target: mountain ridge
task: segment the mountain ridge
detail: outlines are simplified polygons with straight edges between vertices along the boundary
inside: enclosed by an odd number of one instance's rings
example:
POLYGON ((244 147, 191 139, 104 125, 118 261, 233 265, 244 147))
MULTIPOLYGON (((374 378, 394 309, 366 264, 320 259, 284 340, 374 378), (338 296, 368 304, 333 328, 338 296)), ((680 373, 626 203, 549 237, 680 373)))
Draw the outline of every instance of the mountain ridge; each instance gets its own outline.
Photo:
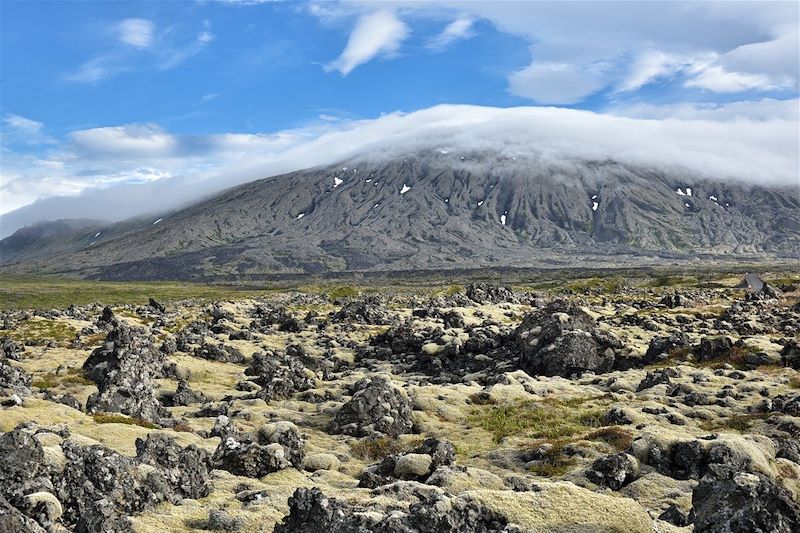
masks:
POLYGON ((210 275, 374 270, 429 269, 468 266, 566 264, 584 259, 641 262, 691 258, 698 254, 713 257, 800 257, 800 189, 786 186, 763 186, 727 180, 717 180, 680 169, 658 169, 606 160, 553 159, 534 152, 510 153, 431 149, 386 157, 371 153, 330 165, 287 173, 236 186, 188 207, 150 219, 142 217, 103 227, 98 238, 78 229, 64 238, 76 244, 72 249, 26 251, 27 255, 2 255, 5 271, 36 271, 115 279, 188 279, 210 275))

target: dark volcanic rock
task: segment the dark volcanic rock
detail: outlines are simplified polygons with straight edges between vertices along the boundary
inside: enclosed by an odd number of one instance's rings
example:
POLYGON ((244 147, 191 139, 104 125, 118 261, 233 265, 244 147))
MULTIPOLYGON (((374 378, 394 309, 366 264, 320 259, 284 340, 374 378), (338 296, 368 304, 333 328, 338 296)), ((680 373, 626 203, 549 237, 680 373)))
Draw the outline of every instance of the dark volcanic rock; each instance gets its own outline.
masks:
POLYGON ((650 364, 662 361, 674 354, 679 350, 688 350, 691 345, 689 338, 684 332, 674 332, 667 336, 660 336, 654 337, 651 341, 643 359, 643 364, 650 364))
POLYGON ((87 412, 116 412, 157 423, 170 415, 157 400, 155 379, 161 376, 164 361, 163 355, 150 341, 147 332, 140 328, 133 328, 115 320, 113 328, 109 333, 103 346, 94 350, 83 366, 90 378, 97 383, 99 391, 88 398, 87 412))
POLYGON ((607 486, 613 490, 618 490, 629 483, 636 479, 638 472, 638 464, 635 458, 625 453, 618 453, 618 454, 602 456, 597 459, 592 463, 591 468, 587 473, 587 477, 595 483, 599 485, 607 486))
POLYGON ((479 304, 490 303, 500 303, 504 302, 513 303, 519 302, 512 290, 508 287, 492 285, 481 283, 467 285, 466 290, 466 296, 471 300, 479 304))
POLYGON ((156 501, 166 500, 176 503, 184 498, 197 499, 209 495, 213 489, 210 473, 211 461, 208 452, 193 445, 183 448, 177 445, 173 439, 161 433, 151 433, 144 439, 136 439, 137 460, 142 464, 147 464, 156 468, 147 475, 146 482, 155 496, 150 497, 156 501))
POLYGON ((388 311, 384 305, 380 298, 373 296, 349 302, 331 316, 331 321, 339 323, 354 323, 376 325, 382 325, 389 324, 390 320, 388 311))
POLYGON ((275 533, 367 533, 415 533, 419 532, 464 533, 508 533, 521 531, 515 526, 509 525, 504 517, 457 497, 436 496, 411 505, 407 511, 398 511, 391 514, 365 513, 365 509, 354 508, 325 495, 317 488, 299 488, 289 500, 290 512, 275 529, 275 533))
POLYGON ((244 362, 244 355, 235 347, 222 344, 216 344, 204 343, 194 351, 194 355, 201 358, 214 361, 240 364, 244 362))
POLYGON ((360 437, 382 434, 391 437, 396 437, 401 434, 410 433, 412 427, 411 414, 411 404, 405 393, 390 383, 385 377, 377 376, 370 378, 364 378, 353 386, 351 400, 345 403, 338 411, 330 428, 331 433, 344 434, 360 437))
POLYGON ((615 357, 614 349, 622 348, 622 342, 614 335, 600 330, 592 317, 574 304, 563 301, 556 301, 525 316, 516 331, 517 343, 521 352, 520 367, 531 375, 568 376, 586 371, 601 373, 611 370, 615 357))
POLYGON ((729 356, 733 343, 729 337, 703 337, 697 349, 697 357, 700 362, 709 361, 729 356))
POLYGON ((21 356, 25 349, 23 345, 7 337, 0 338, 0 359, 4 357, 11 360, 19 361, 21 356))
POLYGON ((701 479, 699 484, 693 491, 692 500, 695 517, 695 533, 748 533, 752 532, 773 533, 792 533, 800 531, 800 504, 795 500, 790 492, 761 473, 743 472, 731 467, 715 467, 701 479))
POLYGON ((22 369, 11 364, 4 359, 0 359, 0 396, 8 396, 16 394, 21 397, 28 396, 31 392, 31 376, 22 369))
POLYGON ((228 471, 234 474, 251 477, 260 477, 290 467, 301 468, 304 455, 304 444, 294 425, 288 422, 275 422, 262 427, 258 432, 256 436, 248 435, 229 436, 222 441, 215 452, 212 460, 217 468, 228 471))
POLYGON ((208 400, 202 392, 197 392, 192 390, 186 380, 180 380, 178 384, 175 392, 170 399, 171 406, 186 406, 197 403, 202 403, 208 400))
POLYGON ((290 398, 294 393, 305 391, 315 386, 315 380, 299 358, 289 355, 280 356, 270 352, 266 354, 254 354, 252 363, 244 372, 246 376, 251 376, 251 380, 262 387, 257 393, 257 396, 267 401, 290 398))

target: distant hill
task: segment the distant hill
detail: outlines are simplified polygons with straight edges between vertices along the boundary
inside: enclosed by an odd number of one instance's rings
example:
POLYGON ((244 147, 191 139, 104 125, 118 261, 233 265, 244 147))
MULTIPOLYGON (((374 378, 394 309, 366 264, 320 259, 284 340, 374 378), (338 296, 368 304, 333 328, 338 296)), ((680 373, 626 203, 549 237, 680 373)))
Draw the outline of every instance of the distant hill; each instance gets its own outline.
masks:
POLYGON ((559 265, 590 266, 687 261, 697 257, 800 258, 800 187, 768 187, 698 175, 686 171, 649 168, 616 162, 545 158, 534 153, 510 156, 505 153, 428 149, 383 158, 380 154, 367 154, 332 165, 288 173, 238 186, 184 209, 154 217, 111 224, 56 222, 22 229, 0 242, 3 271, 57 273, 112 279, 187 279, 218 275, 355 270, 380 270, 559 265))

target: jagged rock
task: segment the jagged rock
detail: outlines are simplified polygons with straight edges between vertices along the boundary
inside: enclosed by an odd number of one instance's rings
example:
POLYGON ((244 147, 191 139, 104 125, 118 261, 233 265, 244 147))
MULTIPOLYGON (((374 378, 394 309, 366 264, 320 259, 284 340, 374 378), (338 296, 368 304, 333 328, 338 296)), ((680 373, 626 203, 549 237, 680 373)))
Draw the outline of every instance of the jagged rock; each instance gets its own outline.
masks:
POLYGON ((277 422, 261 428, 255 437, 249 435, 229 436, 220 443, 212 459, 217 468, 228 471, 234 474, 252 477, 261 477, 270 473, 292 467, 301 468, 304 454, 304 444, 293 424, 286 422, 277 422))
POLYGON ((295 393, 305 391, 315 386, 315 382, 302 362, 297 358, 289 355, 279 356, 272 353, 264 354, 254 354, 252 364, 244 371, 245 375, 252 376, 252 381, 261 386, 261 390, 257 392, 257 396, 267 401, 290 398, 295 393))
POLYGON ((53 483, 55 490, 54 494, 62 504, 64 509, 63 521, 67 524, 77 524, 76 531, 117 531, 116 527, 121 527, 120 531, 130 531, 124 528, 124 516, 142 511, 148 503, 158 503, 148 499, 144 488, 135 476, 136 466, 134 461, 100 445, 95 445, 86 447, 65 441, 62 448, 66 462, 63 471, 54 476, 53 483), (97 528, 107 523, 110 529, 97 528))
POLYGON ((685 511, 675 504, 672 504, 659 515, 659 520, 665 521, 673 525, 680 527, 685 527, 691 524, 694 520, 693 513, 685 511))
POLYGON ((160 313, 164 313, 167 311, 166 310, 165 306, 151 297, 149 299, 149 306, 154 309, 160 313))
POLYGON ((518 346, 521 352, 520 367, 530 375, 567 376, 586 371, 601 373, 611 370, 615 357, 614 349, 623 347, 621 341, 612 334, 599 330, 593 318, 574 304, 563 301, 556 301, 541 309, 525 316, 515 333, 518 346))
POLYGON ((783 294, 781 290, 765 282, 760 289, 750 292, 745 297, 745 301, 750 302, 755 302, 779 299, 783 294))
POLYGON ((800 504, 795 500, 790 492, 762 473, 743 472, 735 468, 726 466, 713 468, 701 479, 692 496, 695 532, 700 533, 747 533, 751 532, 774 533, 792 533, 800 530, 800 504))
POLYGON ((665 295, 659 302, 660 304, 665 306, 669 308, 686 307, 690 304, 690 300, 685 296, 681 294, 676 292, 671 294, 665 295))
POLYGON ((26 490, 40 473, 43 464, 44 452, 39 441, 29 433, 21 429, 17 429, 0 435, 0 494, 11 500, 21 497, 26 490))
POLYGON ((244 355, 235 347, 222 344, 216 344, 204 343, 194 351, 194 356, 201 358, 215 361, 240 364, 244 362, 244 355))
POLYGON ((368 467, 361 475, 359 483, 360 487, 374 488, 394 482, 398 479, 425 482, 440 467, 453 465, 455 458, 455 449, 452 443, 443 439, 428 438, 416 448, 408 453, 393 454, 389 455, 377 463, 368 467))
POLYGON ((22 353, 24 353, 25 349, 23 345, 7 337, 0 338, 0 359, 4 357, 11 360, 19 361, 22 353))
POLYGON ((252 332, 247 329, 242 329, 229 334, 229 340, 252 340, 253 336, 252 332))
POLYGON ((595 483, 601 485, 611 488, 613 490, 618 490, 635 479, 639 471, 639 466, 636 458, 625 453, 617 453, 619 454, 608 455, 600 457, 593 462, 589 471, 587 471, 587 477, 595 483))
POLYGON ((8 396, 17 395, 23 398, 31 393, 31 376, 22 369, 11 364, 4 359, 0 359, 0 396, 8 396))
POLYGON ((327 496, 316 488, 298 488, 289 500, 290 513, 275 528, 275 533, 328 533, 334 531, 344 533, 364 533, 368 532, 401 533, 428 532, 493 533, 519 531, 517 527, 509 524, 505 518, 474 503, 460 498, 439 495, 411 505, 407 511, 398 511, 386 514, 354 508, 327 496))
POLYGON ((339 323, 353 323, 375 325, 384 325, 390 323, 388 310, 384 306, 380 298, 372 296, 349 302, 331 316, 331 321, 339 323))
POLYGON ((25 515, 13 506, 0 493, 0 533, 46 533, 46 530, 43 528, 34 520, 25 515))
POLYGON ((177 386, 176 391, 171 398, 171 405, 176 406, 186 406, 197 403, 202 403, 208 400, 202 392, 193 391, 186 380, 180 380, 177 386))
POLYGON ((800 341, 791 338, 784 346, 780 353, 781 357, 781 362, 784 366, 792 368, 796 370, 800 370, 800 341))
POLYGON ((137 460, 141 463, 157 467, 147 475, 146 481, 151 490, 164 495, 153 499, 158 501, 165 499, 175 503, 185 498, 196 499, 207 496, 213 489, 213 483, 210 476, 211 462, 208 452, 193 445, 183 448, 177 445, 173 439, 161 433, 151 433, 144 439, 136 439, 137 460))
POLYGON ((679 350, 688 349, 691 345, 689 338, 684 332, 675 332, 667 336, 658 336, 653 338, 650 343, 643 359, 643 364, 650 364, 662 361, 679 350))
POLYGON ((479 304, 490 303, 500 303, 504 302, 513 303, 519 302, 512 290, 508 287, 492 285, 481 283, 467 285, 465 292, 466 296, 471 300, 479 304))
POLYGON ((704 337, 701 340, 697 350, 698 361, 702 362, 709 361, 725 357, 729 355, 732 347, 733 347, 733 343, 729 337, 704 337))
POLYGON ((296 333, 301 331, 306 327, 304 323, 295 317, 283 307, 268 310, 259 306, 254 310, 253 315, 257 318, 250 324, 250 329, 263 332, 270 326, 277 325, 279 331, 296 333))
POLYGON ((377 376, 370 378, 364 378, 354 385, 351 400, 345 403, 336 414, 330 428, 331 433, 345 434, 358 437, 373 436, 380 434, 393 437, 410 432, 412 427, 411 414, 411 404, 405 393, 393 385, 384 376, 377 376))
POLYGON ((101 498, 97 500, 89 502, 84 508, 74 529, 75 533, 134 533, 132 525, 128 519, 117 507, 114 503, 105 498, 101 498))
POLYGON ((645 378, 641 381, 636 390, 640 392, 660 384, 671 384, 671 378, 676 378, 680 376, 680 372, 674 368, 666 368, 647 372, 645 378))
POLYGON ((170 415, 157 400, 155 379, 161 376, 164 361, 163 356, 150 341, 145 330, 133 328, 120 322, 115 322, 107 337, 104 345, 94 350, 83 366, 89 377, 97 383, 99 391, 89 397, 86 407, 88 412, 116 412, 157 423, 170 415))

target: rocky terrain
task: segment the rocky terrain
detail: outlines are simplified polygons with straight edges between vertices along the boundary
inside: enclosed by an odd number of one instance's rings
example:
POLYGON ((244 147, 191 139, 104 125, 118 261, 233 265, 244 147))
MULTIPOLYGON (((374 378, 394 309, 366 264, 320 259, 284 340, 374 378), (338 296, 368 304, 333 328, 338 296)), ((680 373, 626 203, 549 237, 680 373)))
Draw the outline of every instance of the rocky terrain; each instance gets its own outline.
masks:
POLYGON ((96 279, 135 280, 204 279, 286 273, 346 271, 427 270, 506 266, 609 266, 690 263, 700 254, 709 260, 799 258, 800 252, 800 191, 797 187, 765 186, 698 175, 678 167, 668 170, 604 161, 572 159, 551 160, 525 146, 504 153, 433 147, 408 153, 366 154, 333 165, 302 170, 244 184, 180 210, 110 224, 90 221, 62 221, 25 227, 0 242, 0 272, 65 274, 96 279))
POLYGON ((0 532, 184 532, 188 531, 299 532, 742 532, 791 532, 800 530, 800 276, 793 274, 752 289, 741 286, 741 276, 720 276, 712 283, 683 283, 670 279, 645 278, 612 285, 606 279, 540 288, 475 284, 445 288, 273 292, 268 296, 212 301, 196 299, 107 306, 99 303, 54 309, 5 309, 0 326, 0 532))

